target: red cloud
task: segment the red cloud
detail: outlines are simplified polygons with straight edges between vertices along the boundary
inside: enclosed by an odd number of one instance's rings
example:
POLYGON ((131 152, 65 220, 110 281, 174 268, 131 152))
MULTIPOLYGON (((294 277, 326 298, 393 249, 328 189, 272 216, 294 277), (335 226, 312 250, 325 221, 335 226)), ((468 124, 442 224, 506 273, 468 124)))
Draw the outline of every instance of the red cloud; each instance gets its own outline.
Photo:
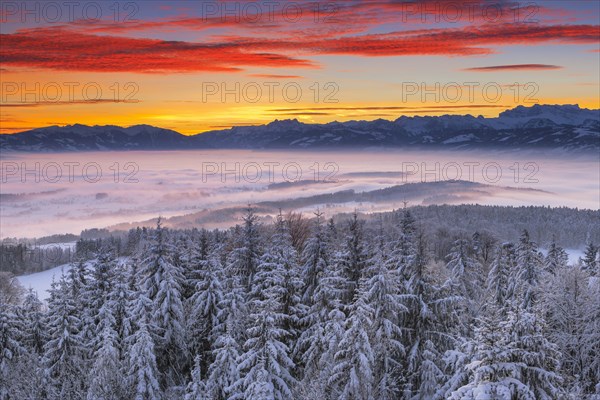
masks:
POLYGON ((275 67, 316 67, 314 63, 308 60, 293 57, 288 54, 301 54, 305 56, 324 54, 328 55, 343 54, 361 56, 392 56, 425 55, 467 56, 493 53, 495 46, 512 45, 530 45, 544 43, 580 44, 600 42, 597 25, 556 25, 546 26, 527 24, 489 24, 482 26, 471 26, 460 28, 426 29, 330 38, 300 37, 289 39, 269 39, 235 36, 223 36, 203 43, 94 35, 58 28, 39 28, 1 35, 0 56, 5 65, 27 66, 59 70, 73 70, 107 72, 130 72, 153 73, 209 71, 237 72, 246 66, 275 67))
POLYGON ((598 43, 600 39, 597 34, 598 26, 590 25, 559 25, 545 26, 526 24, 490 24, 479 27, 474 27, 435 29, 426 29, 356 36, 349 36, 332 39, 265 40, 240 37, 222 37, 221 40, 255 49, 268 49, 272 51, 294 51, 309 54, 344 54, 366 56, 440 55, 458 55, 462 56, 488 54, 494 51, 492 46, 515 45, 527 45, 551 42, 572 44, 577 43, 598 43))
POLYGON ((530 2, 518 3, 513 0, 497 0, 491 3, 487 0, 418 0, 404 1, 392 0, 368 1, 329 2, 297 1, 292 3, 291 12, 286 3, 271 3, 271 7, 259 2, 248 8, 241 2, 230 3, 224 10, 222 6, 227 3, 212 2, 210 6, 211 12, 206 11, 203 6, 188 10, 185 15, 148 20, 135 20, 122 23, 106 20, 91 24, 87 21, 76 21, 69 24, 69 28, 80 29, 84 32, 91 33, 123 34, 129 31, 175 31, 179 30, 202 31, 214 28, 232 28, 243 31, 279 37, 285 36, 293 38, 311 36, 322 38, 367 32, 370 28, 386 24, 399 29, 403 26, 428 25, 441 23, 459 26, 458 24, 512 23, 531 22, 543 20, 549 22, 548 16, 555 21, 575 20, 572 10, 552 9, 530 2))
POLYGON ((234 72, 241 70, 240 66, 289 67, 314 67, 310 61, 293 58, 285 55, 263 52, 250 52, 237 45, 210 43, 197 43, 92 35, 74 32, 59 28, 39 28, 1 35, 0 56, 6 65, 28 66, 58 70, 71 70, 105 72, 122 72, 127 71, 149 73, 177 72, 216 71, 234 72))

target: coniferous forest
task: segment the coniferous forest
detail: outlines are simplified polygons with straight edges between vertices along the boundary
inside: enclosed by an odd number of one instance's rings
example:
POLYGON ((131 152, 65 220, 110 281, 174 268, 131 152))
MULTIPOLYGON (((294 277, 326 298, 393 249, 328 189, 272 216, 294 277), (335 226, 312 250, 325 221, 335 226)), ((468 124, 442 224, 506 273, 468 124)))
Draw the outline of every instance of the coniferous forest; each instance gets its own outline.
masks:
POLYGON ((82 258, 55 278, 46 304, 32 290, 13 296, 0 296, 0 400, 165 400, 169 399, 260 400, 279 399, 342 400, 440 399, 505 400, 600 399, 600 269, 597 248, 590 242, 582 260, 569 264, 565 250, 553 240, 542 253, 526 228, 508 242, 495 237, 493 227, 452 237, 426 232, 417 216, 408 208, 368 221, 356 214, 341 220, 326 219, 319 213, 299 226, 298 220, 280 214, 273 223, 262 223, 250 209, 241 224, 228 230, 178 230, 162 227, 131 231, 127 257, 106 243, 88 259, 82 258))

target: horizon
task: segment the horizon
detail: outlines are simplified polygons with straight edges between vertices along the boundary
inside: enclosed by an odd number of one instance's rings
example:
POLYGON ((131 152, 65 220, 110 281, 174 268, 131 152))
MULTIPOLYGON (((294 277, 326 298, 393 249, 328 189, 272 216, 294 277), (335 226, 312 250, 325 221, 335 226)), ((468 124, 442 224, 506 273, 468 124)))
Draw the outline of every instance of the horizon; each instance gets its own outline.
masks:
POLYGON ((517 105, 514 107, 503 110, 494 116, 485 116, 481 114, 477 115, 471 114, 446 114, 436 115, 432 114, 422 115, 410 115, 400 114, 395 118, 383 118, 379 117, 374 119, 353 119, 341 121, 339 120, 334 120, 323 122, 306 122, 300 121, 296 116, 295 118, 275 119, 264 123, 232 125, 231 127, 218 129, 188 133, 181 132, 174 129, 167 128, 162 126, 145 124, 126 124, 122 125, 106 124, 98 124, 90 125, 78 123, 63 125, 55 125, 41 126, 36 128, 13 132, 0 132, 0 135, 14 135, 37 129, 51 128, 53 127, 62 128, 73 127, 78 125, 88 127, 105 127, 112 126, 125 129, 137 126, 150 126, 155 128, 174 131, 184 136, 194 136, 216 131, 228 130, 239 127, 256 127, 265 126, 275 122, 294 121, 307 125, 325 125, 335 123, 360 122, 371 122, 379 120, 384 120, 389 122, 393 122, 403 117, 413 118, 417 117, 442 117, 449 116, 464 117, 483 118, 488 119, 499 118, 503 112, 513 110, 520 107, 529 108, 551 106, 571 106, 576 107, 581 110, 600 111, 600 108, 590 108, 582 107, 578 104, 535 104, 530 106, 517 105))

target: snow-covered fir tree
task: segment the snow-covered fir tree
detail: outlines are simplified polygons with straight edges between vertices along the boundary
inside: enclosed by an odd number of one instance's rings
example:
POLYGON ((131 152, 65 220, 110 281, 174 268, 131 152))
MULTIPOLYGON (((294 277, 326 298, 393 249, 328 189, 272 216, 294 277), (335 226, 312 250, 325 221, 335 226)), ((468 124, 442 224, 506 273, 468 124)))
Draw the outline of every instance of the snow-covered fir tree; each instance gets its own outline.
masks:
POLYGON ((231 333, 235 331, 234 326, 238 323, 234 318, 235 313, 229 313, 220 334, 214 342, 212 353, 214 360, 210 365, 206 385, 206 393, 213 399, 221 400, 230 398, 228 397, 234 393, 234 385, 240 380, 240 371, 238 371, 238 362, 240 355, 242 349, 231 333))
POLYGON ((123 367, 121 363, 117 333, 114 328, 115 320, 109 313, 104 313, 103 317, 104 319, 103 328, 101 332, 101 339, 99 346, 94 355, 94 363, 91 369, 87 394, 87 400, 117 400, 126 397, 126 385, 123 376, 123 367))
POLYGON ((66 276, 64 274, 58 283, 54 283, 48 306, 48 341, 44 347, 44 362, 46 367, 45 372, 48 378, 49 390, 54 397, 68 400, 80 399, 85 397, 87 383, 86 378, 86 350, 82 339, 80 335, 81 323, 77 316, 77 304, 71 296, 66 276))
POLYGON ((203 268, 199 269, 195 285, 194 293, 189 300, 190 304, 189 316, 187 320, 187 329, 188 347, 193 354, 201 354, 205 359, 209 359, 209 355, 211 344, 216 337, 213 337, 219 324, 219 314, 224 295, 223 290, 224 277, 223 272, 223 268, 216 254, 207 255, 208 259, 203 268))
POLYGON ((582 266, 585 270, 589 271, 590 275, 595 276, 599 275, 598 266, 598 262, 597 258, 598 254, 598 248, 591 242, 589 242, 586 247, 584 255, 582 259, 582 266))
POLYGON ((319 276, 322 276, 328 266, 331 256, 322 223, 323 214, 318 211, 315 214, 315 219, 313 231, 306 243, 302 253, 303 266, 302 267, 302 278, 304 285, 302 299, 305 304, 310 305, 314 301, 313 294, 319 282, 318 281, 319 276))
POLYGON ((244 223, 242 227, 238 230, 237 234, 235 246, 229 255, 228 260, 228 268, 233 270, 241 277, 242 283, 246 288, 250 288, 257 269, 259 259, 262 253, 260 240, 258 218, 251 207, 248 207, 247 211, 243 219, 244 223))
POLYGON ((373 387, 375 383, 373 371, 374 367, 374 356, 369 337, 369 331, 372 324, 373 310, 365 301, 364 293, 366 289, 363 283, 356 294, 356 301, 352 304, 350 313, 346 323, 344 335, 339 345, 338 351, 335 355, 335 364, 329 384, 333 386, 333 397, 342 400, 369 400, 374 399, 373 387))
POLYGON ((589 371, 589 367, 594 365, 598 337, 597 326, 590 330, 587 329, 588 323, 597 318, 599 314, 599 302, 594 300, 593 282, 590 282, 589 275, 579 267, 563 267, 555 272, 548 282, 544 285, 541 298, 547 324, 545 335, 549 340, 556 344, 561 355, 561 366, 560 370, 565 379, 564 386, 568 387, 570 393, 578 393, 582 398, 595 392, 594 385, 586 384, 590 379, 582 379, 589 371))
POLYGON ((146 321, 138 321, 139 327, 133 338, 133 343, 129 355, 127 377, 130 390, 129 398, 136 400, 162 399, 162 394, 159 383, 159 373, 156 360, 154 341, 148 330, 146 321))
POLYGON ((18 325, 18 321, 14 312, 8 304, 0 303, 0 399, 10 399, 9 394, 10 383, 12 376, 12 371, 20 354, 24 351, 22 345, 19 341, 20 331, 18 325))
POLYGON ((561 388, 562 378, 558 371, 557 351, 554 345, 544 338, 541 332, 541 319, 533 313, 528 311, 516 302, 514 307, 507 305, 508 309, 504 313, 496 306, 489 307, 486 316, 480 320, 470 347, 469 361, 463 365, 463 370, 458 370, 447 387, 459 386, 443 394, 444 398, 455 400, 462 399, 537 399, 549 400, 563 398, 565 393, 561 388))
POLYGON ((341 271, 337 269, 338 265, 333 263, 320 272, 317 278, 318 283, 309 302, 310 306, 301 321, 302 331, 296 344, 295 351, 304 366, 300 397, 313 397, 320 394, 329 400, 330 390, 329 379, 332 375, 335 364, 334 358, 344 334, 346 315, 342 310, 343 306, 341 299, 346 288, 346 281, 343 277, 341 271))
POLYGON ((548 252, 544 260, 544 271, 554 275, 559 270, 566 267, 568 263, 568 256, 563 248, 556 244, 555 238, 554 237, 549 246, 548 252))
POLYGON ((517 290, 522 298, 523 304, 525 308, 532 307, 536 301, 542 266, 542 262, 541 255, 538 251, 537 244, 531 240, 528 231, 524 230, 520 238, 516 249, 517 261, 517 275, 518 279, 515 285, 517 290))
POLYGON ((503 306, 507 300, 512 298, 514 290, 513 285, 514 280, 510 278, 516 274, 516 256, 514 246, 511 242, 502 244, 498 247, 487 278, 487 285, 488 294, 497 306, 503 306))
POLYGON ((442 377, 432 373, 433 365, 424 368, 425 364, 433 363, 441 367, 443 353, 448 349, 456 345, 458 315, 463 299, 453 293, 451 280, 439 283, 435 282, 427 269, 426 243, 422 233, 418 233, 413 236, 414 243, 412 255, 403 259, 408 263, 401 266, 403 275, 407 277, 400 299, 407 311, 402 314, 401 324, 403 331, 403 342, 407 356, 404 362, 401 381, 403 398, 424 400, 431 391, 442 384, 442 377))
POLYGON ((152 302, 153 308, 151 313, 152 331, 157 352, 157 360, 162 371, 161 380, 164 385, 171 385, 183 382, 184 378, 179 367, 185 363, 185 324, 181 284, 183 280, 183 275, 180 267, 173 262, 173 247, 167 240, 167 232, 162 226, 159 218, 153 239, 150 243, 149 248, 150 254, 142 265, 143 284, 145 291, 145 296, 152 302))
POLYGON ((47 339, 46 317, 43 311, 43 304, 39 299, 37 293, 30 289, 25 299, 22 307, 23 321, 22 343, 31 351, 39 355, 43 354, 43 349, 47 339))
POLYGON ((463 297, 467 301, 472 313, 475 313, 475 310, 480 304, 484 279, 482 266, 478 261, 470 256, 469 241, 462 239, 458 239, 454 244, 447 258, 448 259, 447 268, 451 271, 452 281, 456 288, 457 294, 463 297))
POLYGON ((358 217, 357 212, 354 212, 348 224, 347 231, 341 250, 338 254, 335 261, 345 280, 345 288, 342 299, 344 304, 349 307, 355 298, 358 291, 359 282, 364 272, 369 255, 365 246, 363 222, 358 217))
POLYGON ((285 329, 287 316, 281 313, 283 306, 282 301, 283 283, 281 265, 269 262, 268 255, 259 265, 253 281, 249 308, 250 314, 246 333, 247 339, 244 345, 243 351, 238 360, 238 367, 241 377, 232 389, 232 399, 259 400, 269 399, 282 400, 290 398, 292 394, 292 388, 295 381, 291 374, 293 362, 290 356, 290 350, 285 343, 290 333, 285 329))
POLYGON ((388 400, 397 398, 399 391, 399 386, 398 382, 402 366, 401 358, 405 356, 405 350, 401 341, 402 335, 402 329, 400 325, 400 315, 407 310, 402 304, 400 297, 401 291, 400 273, 397 269, 390 270, 389 255, 382 231, 378 238, 379 243, 366 271, 366 299, 373 312, 372 323, 370 327, 370 341, 372 345, 374 360, 373 372, 374 380, 374 394, 377 399, 388 400))
POLYGON ((206 400, 210 399, 207 390, 206 386, 202 379, 201 364, 201 356, 197 355, 194 361, 194 367, 192 371, 192 380, 188 385, 186 389, 185 400, 206 400))

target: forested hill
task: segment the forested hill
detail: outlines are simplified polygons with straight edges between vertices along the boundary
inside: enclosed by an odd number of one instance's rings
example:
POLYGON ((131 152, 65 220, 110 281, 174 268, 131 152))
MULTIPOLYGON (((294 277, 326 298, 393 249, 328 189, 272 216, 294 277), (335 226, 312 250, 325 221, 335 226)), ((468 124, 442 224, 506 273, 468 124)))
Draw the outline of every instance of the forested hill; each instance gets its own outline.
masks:
MULTIPOLYGON (((420 228, 428 235, 435 237, 435 257, 443 258, 454 240, 459 237, 466 237, 478 232, 499 241, 510 240, 518 236, 523 229, 528 229, 532 239, 545 249, 553 241, 566 249, 581 249, 589 242, 600 243, 600 210, 584 210, 565 207, 556 208, 535 206, 491 206, 466 204, 462 205, 436 205, 411 207, 411 212, 418 218, 420 228)), ((135 228, 140 226, 153 227, 157 220, 150 220, 139 223, 133 229, 130 224, 119 224, 110 229, 86 229, 78 235, 57 235, 40 238, 20 239, 4 239, 0 244, 1 259, 0 270, 16 275, 31 274, 71 262, 77 259, 87 259, 100 249, 107 246, 115 249, 116 257, 131 257, 141 238, 143 230, 135 228)), ((197 229, 223 219, 239 221, 246 211, 246 207, 231 207, 164 219, 164 225, 176 230, 197 229)), ((300 252, 309 232, 314 215, 307 213, 289 213, 285 216, 290 222, 296 248, 300 252)), ((380 220, 392 226, 397 214, 393 212, 360 215, 365 221, 365 230, 371 234, 378 232, 380 220)), ((267 225, 279 208, 288 209, 277 202, 274 207, 258 204, 253 207, 257 214, 267 225)), ((334 220, 341 222, 350 215, 336 214, 334 220)))

